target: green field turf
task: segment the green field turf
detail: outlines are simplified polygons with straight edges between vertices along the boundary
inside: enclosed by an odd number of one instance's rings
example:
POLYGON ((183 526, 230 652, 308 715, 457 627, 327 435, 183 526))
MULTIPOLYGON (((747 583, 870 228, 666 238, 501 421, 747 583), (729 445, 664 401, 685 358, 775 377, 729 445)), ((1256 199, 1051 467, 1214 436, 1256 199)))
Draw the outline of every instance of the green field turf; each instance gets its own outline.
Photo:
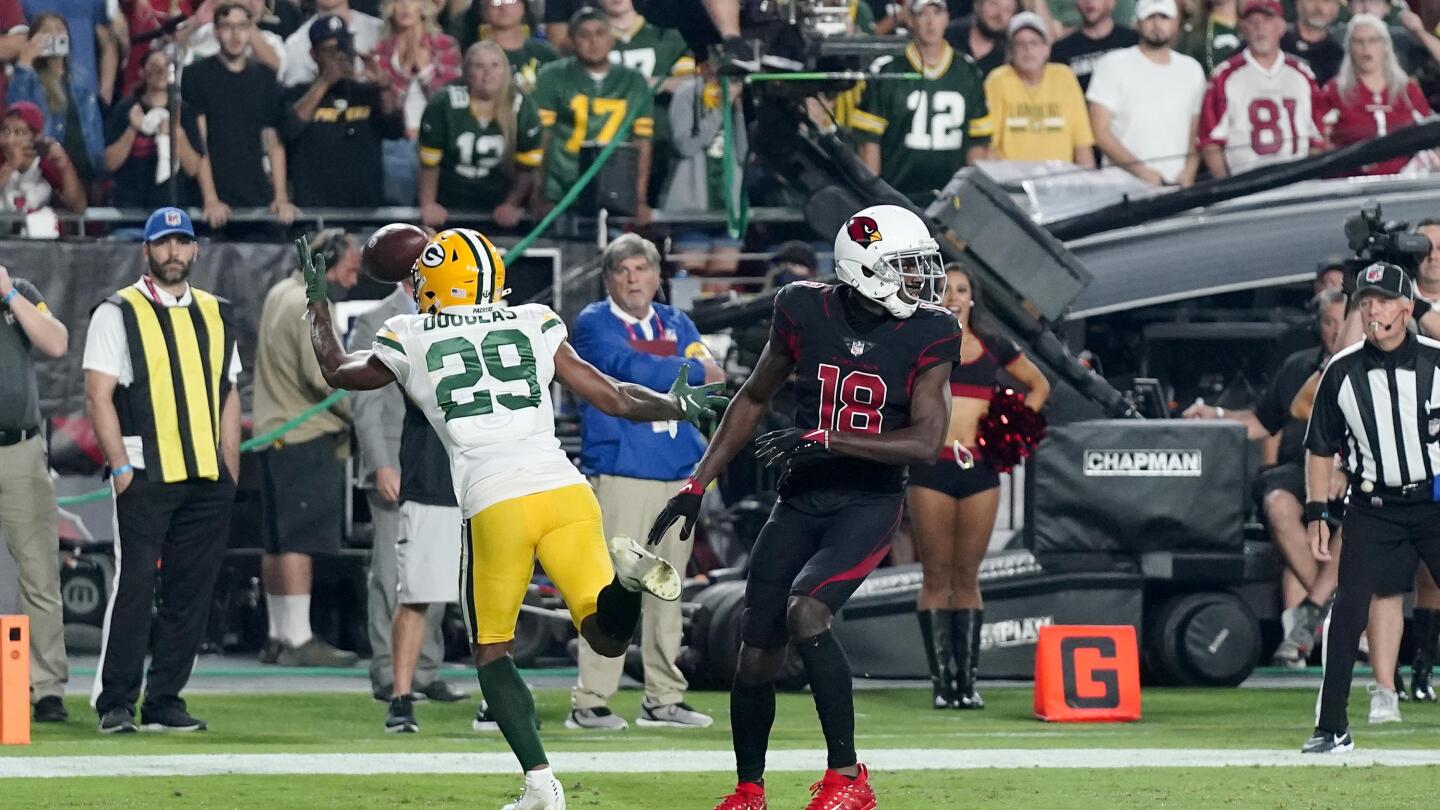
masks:
MULTIPOLYGON (((1425 768, 1375 769, 1254 768, 1250 769, 1157 769, 1118 771, 1050 770, 1029 773, 1021 771, 904 772, 874 776, 881 810, 1108 810, 1112 808, 1283 809, 1294 808, 1382 810, 1426 807, 1420 797, 1434 797, 1438 777, 1425 768)), ((41 808, 140 810, 208 808, 336 808, 342 810, 405 808, 416 810, 497 810, 518 792, 518 777, 426 775, 361 777, 153 777, 124 779, 12 780, 1 786, 0 807, 41 808)), ((731 786, 731 780, 719 774, 609 775, 563 776, 570 810, 710 810, 731 786)), ((771 810, 801 810, 809 800, 808 785, 812 777, 788 773, 771 776, 767 790, 771 810)))
MULTIPOLYGON (((987 709, 975 712, 929 710, 927 692, 911 689, 861 690, 856 693, 857 744, 863 755, 864 748, 1271 748, 1296 751, 1312 730, 1314 689, 1145 689, 1142 722, 1130 724, 1045 724, 1031 718, 1031 690, 1010 688, 986 690, 987 709)), ((386 735, 382 728, 386 708, 362 693, 344 694, 198 694, 188 697, 191 712, 209 723, 211 731, 197 734, 143 734, 107 738, 96 733, 95 714, 80 697, 67 700, 73 719, 64 725, 35 724, 31 747, 0 747, 0 756, 314 752, 470 752, 507 750, 498 734, 476 734, 469 729, 475 702, 416 704, 421 735, 386 735)), ((535 692, 545 744, 559 751, 659 750, 674 747, 727 750, 730 746, 727 693, 695 692, 687 697, 691 705, 716 717, 716 725, 706 731, 632 728, 616 735, 564 729, 569 697, 567 689, 542 689, 535 692)), ((1370 728, 1364 723, 1369 698, 1357 687, 1350 700, 1357 741, 1368 748, 1440 748, 1440 705, 1401 704, 1406 723, 1370 728)), ((810 696, 805 694, 780 694, 772 749, 817 748, 824 746, 810 696)), ((640 691, 622 691, 611 705, 622 716, 633 719, 639 709, 640 691)))
MULTIPOLYGON (((1146 689, 1142 723, 1117 725, 1053 725, 1031 720, 1029 689, 989 689, 982 712, 936 712, 927 707, 927 690, 865 690, 856 693, 858 744, 863 759, 866 748, 1267 749, 1294 752, 1310 733, 1314 688, 1225 690, 1146 689)), ((1435 767, 1325 769, 1233 767, 1221 769, 906 771, 875 774, 883 808, 1165 808, 1409 808, 1440 787, 1435 767)), ((418 705, 422 735, 384 735, 384 707, 364 694, 198 694, 190 696, 190 709, 212 726, 208 733, 103 737, 95 731, 94 714, 79 697, 68 701, 73 721, 62 725, 36 725, 32 746, 0 748, 5 757, 295 753, 301 762, 306 753, 505 752, 498 734, 478 735, 468 729, 475 703, 418 705)), ((519 775, 105 777, 85 778, 79 772, 74 779, 0 779, 0 808, 474 808, 497 809, 518 789, 519 775)), ((690 703, 718 717, 715 727, 701 731, 639 729, 612 735, 564 730, 568 691, 548 688, 536 692, 547 747, 556 752, 729 750, 728 695, 693 692, 690 703)), ((636 810, 708 810, 734 779, 725 773, 595 774, 562 774, 573 808, 632 808, 636 810)), ((1351 702, 1357 742, 1362 749, 1440 749, 1440 706, 1403 704, 1405 723, 1371 728, 1364 723, 1367 696, 1357 687, 1351 702)), ((771 750, 824 748, 809 696, 802 694, 782 694, 771 750)), ((770 776, 771 807, 801 809, 817 773, 780 772, 770 776)), ((617 713, 634 718, 641 694, 626 690, 612 703, 617 713)))

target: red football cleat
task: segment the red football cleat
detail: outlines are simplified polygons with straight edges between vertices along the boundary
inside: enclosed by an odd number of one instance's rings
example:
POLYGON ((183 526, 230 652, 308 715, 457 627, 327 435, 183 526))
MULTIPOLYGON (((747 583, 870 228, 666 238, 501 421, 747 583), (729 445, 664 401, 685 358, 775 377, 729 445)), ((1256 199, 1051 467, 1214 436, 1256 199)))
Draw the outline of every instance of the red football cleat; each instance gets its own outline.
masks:
POLYGON ((753 782, 740 782, 733 793, 726 797, 720 804, 716 806, 715 810, 768 810, 763 786, 753 782))
POLYGON ((827 770, 822 779, 811 786, 812 800, 805 810, 874 810, 877 806, 876 797, 868 779, 868 769, 861 763, 858 776, 852 779, 833 770, 827 770))

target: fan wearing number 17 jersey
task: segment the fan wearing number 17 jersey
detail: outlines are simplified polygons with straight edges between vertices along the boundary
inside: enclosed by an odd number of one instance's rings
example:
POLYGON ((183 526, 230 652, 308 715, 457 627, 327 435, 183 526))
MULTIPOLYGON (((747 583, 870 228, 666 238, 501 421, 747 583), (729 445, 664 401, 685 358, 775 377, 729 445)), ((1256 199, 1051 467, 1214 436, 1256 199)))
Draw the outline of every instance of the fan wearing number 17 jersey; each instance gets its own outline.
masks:
POLYGON ((376 335, 372 351, 347 354, 340 348, 325 305, 323 260, 315 263, 303 242, 301 265, 307 281, 312 342, 327 382, 340 389, 367 390, 397 382, 428 419, 449 453, 456 496, 466 523, 455 548, 461 560, 461 605, 488 709, 525 770, 525 791, 507 810, 564 810, 564 790, 552 773, 536 730, 533 700, 509 654, 519 610, 538 559, 563 596, 576 628, 597 653, 613 658, 624 653, 637 624, 641 590, 671 602, 680 596, 680 580, 674 569, 629 538, 605 539, 596 496, 555 439, 550 384, 557 379, 604 413, 636 421, 710 420, 726 400, 717 394, 720 384, 692 387, 685 382, 686 366, 667 395, 611 379, 580 358, 568 344, 564 322, 545 305, 504 306, 504 261, 485 237, 469 229, 450 229, 437 234, 424 247, 414 267, 417 314, 392 317, 376 335))
POLYGON ((871 70, 883 76, 901 73, 921 73, 921 80, 877 79, 866 83, 857 108, 850 112, 849 123, 860 144, 858 154, 868 167, 896 189, 918 203, 928 203, 956 172, 979 156, 993 135, 993 122, 988 111, 982 74, 970 57, 957 52, 943 39, 949 17, 943 3, 914 4, 913 41, 908 45, 903 58, 880 57, 871 70))
POLYGON ((738 785, 716 810, 765 810, 764 759, 776 710, 774 681, 789 642, 794 642, 804 664, 827 745, 829 770, 813 787, 812 810, 869 810, 877 805, 868 775, 855 752, 851 673, 844 651, 830 630, 831 619, 887 553, 902 510, 907 464, 937 460, 949 419, 949 373, 959 358, 960 332, 955 318, 934 304, 946 283, 936 244, 921 218, 904 208, 884 204, 859 211, 840 229, 833 248, 839 284, 793 282, 776 295, 772 333, 752 374, 732 404, 691 479, 658 516, 649 538, 655 544, 675 520, 685 518, 680 537, 687 538, 699 511, 701 492, 749 440, 775 393, 794 373, 797 427, 765 435, 757 442, 757 458, 786 465, 779 484, 780 499, 753 547, 745 597, 740 657, 730 699, 738 785))

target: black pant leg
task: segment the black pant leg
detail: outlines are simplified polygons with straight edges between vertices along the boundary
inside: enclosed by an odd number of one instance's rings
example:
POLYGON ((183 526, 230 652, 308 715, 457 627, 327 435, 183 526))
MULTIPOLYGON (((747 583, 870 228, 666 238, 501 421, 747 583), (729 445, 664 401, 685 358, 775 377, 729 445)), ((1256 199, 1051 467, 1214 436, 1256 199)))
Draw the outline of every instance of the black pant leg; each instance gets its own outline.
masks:
POLYGON ((751 552, 742 623, 742 639, 747 645, 758 648, 773 649, 785 646, 788 640, 785 616, 788 598, 796 578, 819 548, 819 541, 830 521, 831 517, 799 511, 782 501, 776 504, 769 519, 762 529, 751 552))
POLYGON ((1403 529, 1393 524, 1380 510, 1351 504, 1344 521, 1344 543, 1339 563, 1338 586, 1324 635, 1323 676, 1316 725, 1321 730, 1338 733, 1348 729, 1347 708, 1360 637, 1368 623, 1369 606, 1386 563, 1385 554, 1403 542, 1403 529))
POLYGON ((228 481, 192 481, 174 485, 183 489, 184 495, 173 516, 164 545, 160 575, 161 599, 156 615, 155 646, 147 679, 145 703, 146 708, 160 708, 167 704, 184 706, 178 695, 189 679, 207 624, 215 583, 222 566, 227 546, 235 487, 228 481))
POLYGON ((1412 533, 1417 551, 1421 559, 1437 582, 1440 582, 1440 504, 1426 504, 1418 509, 1412 524, 1412 533))
POLYGON ((93 705, 101 714, 116 706, 132 707, 139 695, 150 633, 155 590, 156 568, 176 503, 173 486, 148 481, 142 471, 133 478, 129 487, 115 499, 116 527, 115 552, 115 570, 102 638, 101 656, 97 668, 99 686, 93 705))

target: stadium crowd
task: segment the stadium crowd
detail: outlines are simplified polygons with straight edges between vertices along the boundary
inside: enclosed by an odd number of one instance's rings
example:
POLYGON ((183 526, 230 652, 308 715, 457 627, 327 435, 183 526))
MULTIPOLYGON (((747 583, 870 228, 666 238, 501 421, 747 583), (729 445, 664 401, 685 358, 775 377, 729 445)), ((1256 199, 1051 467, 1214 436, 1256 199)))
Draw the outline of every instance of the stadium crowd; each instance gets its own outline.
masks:
MULTIPOLYGON (((321 0, 296 6, 288 0, 180 0, 170 4, 2 0, 0 50, 7 85, 0 139, 0 210, 29 214, 104 204, 149 207, 173 201, 202 208, 208 225, 223 229, 235 209, 265 209, 287 226, 303 207, 417 206, 426 225, 444 226, 454 210, 485 216, 503 230, 549 211, 573 182, 590 143, 608 143, 632 117, 626 137, 636 145, 637 220, 644 224, 653 212, 721 211, 739 201, 741 172, 724 188, 726 162, 744 170, 744 135, 725 145, 720 110, 729 104, 743 134, 747 101, 735 82, 724 99, 714 62, 690 51, 680 34, 645 20, 646 0, 596 0, 592 9, 572 0, 321 0)), ((1411 8, 1382 0, 1223 0, 1219 2, 1083 0, 911 0, 907 3, 851 0, 852 34, 899 33, 911 40, 903 55, 876 60, 874 73, 923 73, 921 82, 878 80, 810 101, 811 116, 822 129, 838 128, 869 166, 904 193, 923 201, 943 177, 979 160, 1053 163, 1049 171, 1115 165, 1147 184, 1183 186, 1354 144, 1410 125, 1432 113, 1429 100, 1440 88, 1440 41, 1411 8)), ((1436 160, 1427 152, 1368 164, 1354 174, 1429 172, 1436 160)), ((775 185, 752 169, 751 202, 777 203, 775 185)), ((715 249, 734 248, 698 231, 686 237, 715 249)), ((49 235, 55 226, 42 215, 29 229, 49 235)))

